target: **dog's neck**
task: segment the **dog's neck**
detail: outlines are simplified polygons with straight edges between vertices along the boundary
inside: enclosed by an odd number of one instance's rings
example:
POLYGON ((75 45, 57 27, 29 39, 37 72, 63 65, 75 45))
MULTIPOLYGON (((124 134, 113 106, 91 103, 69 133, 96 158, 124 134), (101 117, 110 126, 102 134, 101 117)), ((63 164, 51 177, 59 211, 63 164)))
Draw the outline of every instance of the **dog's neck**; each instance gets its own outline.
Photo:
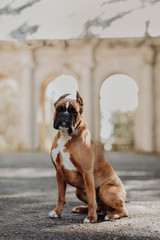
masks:
POLYGON ((72 136, 69 135, 68 130, 69 129, 64 129, 66 128, 60 130, 60 136, 61 140, 67 143, 68 141, 72 139, 72 136))
POLYGON ((75 137, 79 135, 81 135, 82 131, 87 128, 87 126, 83 119, 80 119, 79 123, 77 125, 74 130, 72 134, 72 136, 76 136, 75 137))

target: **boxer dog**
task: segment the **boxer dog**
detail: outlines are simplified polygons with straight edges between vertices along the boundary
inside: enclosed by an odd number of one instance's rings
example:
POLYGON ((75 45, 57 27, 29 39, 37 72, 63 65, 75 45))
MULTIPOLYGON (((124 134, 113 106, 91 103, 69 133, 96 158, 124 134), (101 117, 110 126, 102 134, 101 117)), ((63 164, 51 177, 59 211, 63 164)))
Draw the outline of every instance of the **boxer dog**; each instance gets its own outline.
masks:
POLYGON ((127 210, 125 208, 125 203, 126 193, 122 183, 105 157, 103 153, 96 143, 92 140, 91 135, 82 117, 83 107, 83 101, 79 93, 77 92, 75 100, 66 97, 71 94, 65 94, 58 99, 54 105, 55 107, 54 122, 53 127, 58 130, 58 132, 53 142, 51 149, 51 159, 56 170, 56 174, 58 189, 58 201, 54 210, 49 213, 50 218, 55 218, 60 217, 65 203, 66 187, 68 183, 76 188, 75 194, 80 200, 87 204, 87 206, 79 206, 72 209, 72 212, 79 213, 88 213, 87 217, 84 219, 84 223, 97 222, 97 212, 103 212, 105 216, 104 220, 108 220, 117 219, 128 216, 127 210))

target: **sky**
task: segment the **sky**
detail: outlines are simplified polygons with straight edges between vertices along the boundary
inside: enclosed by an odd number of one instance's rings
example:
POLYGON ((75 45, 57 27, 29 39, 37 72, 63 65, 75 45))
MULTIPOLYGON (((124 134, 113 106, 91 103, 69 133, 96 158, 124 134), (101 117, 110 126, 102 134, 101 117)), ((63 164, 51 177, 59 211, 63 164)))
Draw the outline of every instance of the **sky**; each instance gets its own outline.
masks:
POLYGON ((28 1, 26 0, 0 0, 0 40, 10 40, 18 36, 21 40, 24 39, 61 39, 80 38, 84 37, 86 29, 85 26, 89 26, 89 33, 94 34, 94 36, 102 38, 127 37, 140 37, 144 36, 145 30, 145 22, 150 20, 148 31, 151 36, 160 36, 160 29, 159 25, 160 19, 160 1, 156 0, 105 0, 35 0, 36 3, 20 12, 19 14, 3 14, 2 9, 9 3, 9 8, 13 10, 20 7, 28 1), (19 28, 22 28, 22 33, 16 36, 14 31, 19 28), (33 27, 33 26, 37 27, 37 31, 34 33, 31 28, 27 34, 28 27, 33 27))

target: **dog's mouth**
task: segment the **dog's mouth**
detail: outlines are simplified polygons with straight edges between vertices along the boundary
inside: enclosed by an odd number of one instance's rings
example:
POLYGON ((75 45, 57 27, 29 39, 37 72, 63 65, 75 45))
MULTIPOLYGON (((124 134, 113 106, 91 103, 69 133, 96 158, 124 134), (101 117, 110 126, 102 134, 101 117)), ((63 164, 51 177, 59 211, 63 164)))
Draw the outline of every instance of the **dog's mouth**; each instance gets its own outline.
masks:
POLYGON ((64 120, 63 123, 62 121, 57 129, 64 131, 68 131, 68 132, 70 135, 73 131, 71 126, 69 126, 71 125, 66 122, 64 120))
POLYGON ((63 128, 68 129, 69 128, 67 123, 64 121, 60 124, 59 129, 65 129, 63 128))

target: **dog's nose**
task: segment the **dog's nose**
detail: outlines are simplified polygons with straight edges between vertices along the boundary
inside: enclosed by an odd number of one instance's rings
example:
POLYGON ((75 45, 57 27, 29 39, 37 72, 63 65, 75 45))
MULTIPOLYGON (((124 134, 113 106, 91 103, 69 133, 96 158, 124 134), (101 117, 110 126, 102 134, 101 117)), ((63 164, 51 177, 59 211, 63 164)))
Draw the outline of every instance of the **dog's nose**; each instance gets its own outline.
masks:
POLYGON ((63 117, 66 117, 64 118, 69 117, 70 114, 66 111, 63 113, 63 117))
POLYGON ((66 115, 69 115, 69 112, 67 110, 63 113, 66 115))

